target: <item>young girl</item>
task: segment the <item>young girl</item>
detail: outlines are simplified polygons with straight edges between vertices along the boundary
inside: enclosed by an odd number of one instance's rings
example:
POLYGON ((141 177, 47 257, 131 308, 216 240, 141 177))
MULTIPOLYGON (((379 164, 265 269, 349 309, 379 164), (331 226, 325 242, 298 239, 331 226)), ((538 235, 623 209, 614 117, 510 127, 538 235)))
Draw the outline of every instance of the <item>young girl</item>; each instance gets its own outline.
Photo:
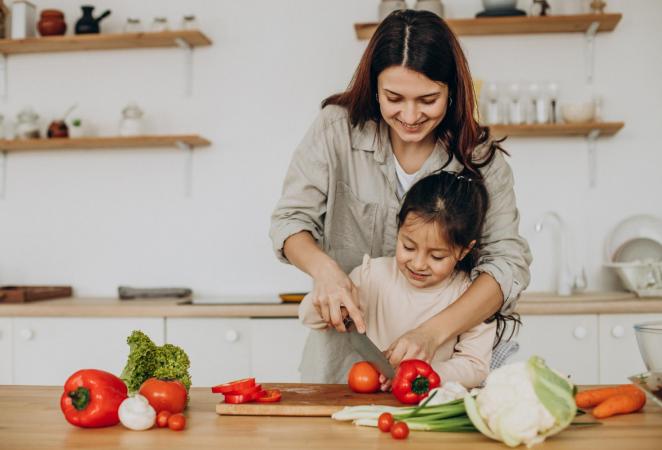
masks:
MULTIPOLYGON (((381 349, 385 350, 400 336, 443 310, 458 299, 471 284, 469 274, 476 264, 479 240, 487 209, 488 195, 482 181, 450 172, 440 171, 418 181, 407 193, 398 216, 398 231, 395 257, 371 258, 365 254, 362 265, 350 272, 350 278, 357 287, 360 307, 365 319, 367 336, 381 349)), ((468 388, 480 385, 487 376, 498 324, 501 333, 502 317, 496 317, 489 323, 481 323, 438 347, 430 363, 441 377, 442 382, 456 381, 468 388)), ((309 293, 299 307, 299 317, 305 325, 313 329, 326 330, 328 322, 314 306, 309 293)))

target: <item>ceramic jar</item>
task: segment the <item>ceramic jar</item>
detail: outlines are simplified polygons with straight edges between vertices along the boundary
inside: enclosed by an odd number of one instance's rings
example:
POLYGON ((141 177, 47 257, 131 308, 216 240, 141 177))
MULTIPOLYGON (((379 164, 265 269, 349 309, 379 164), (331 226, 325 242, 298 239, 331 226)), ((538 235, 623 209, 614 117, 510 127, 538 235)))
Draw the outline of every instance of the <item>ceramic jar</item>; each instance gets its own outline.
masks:
POLYGON ((400 10, 406 9, 406 4, 404 0, 382 0, 379 5, 378 14, 379 12, 379 21, 383 20, 391 13, 395 11, 400 10))
POLYGON ((61 11, 53 9, 46 9, 41 12, 39 21, 37 25, 38 30, 41 36, 45 36, 64 35, 66 32, 67 26, 64 19, 64 15, 61 11))
POLYGON ((120 121, 119 132, 119 136, 138 136, 143 134, 143 122, 142 117, 144 113, 136 103, 129 103, 122 111, 122 120, 120 121))
POLYGON ((17 139, 32 139, 40 137, 39 124, 38 120, 39 116, 31 108, 27 108, 18 113, 17 118, 15 133, 17 139))

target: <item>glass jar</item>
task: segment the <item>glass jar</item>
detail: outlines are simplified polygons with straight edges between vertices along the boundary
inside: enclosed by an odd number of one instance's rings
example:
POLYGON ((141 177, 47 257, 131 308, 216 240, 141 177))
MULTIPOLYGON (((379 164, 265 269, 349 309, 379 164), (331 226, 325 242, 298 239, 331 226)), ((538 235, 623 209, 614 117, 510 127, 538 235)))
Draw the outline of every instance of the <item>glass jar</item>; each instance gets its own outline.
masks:
POLYGON ((138 136, 143 134, 143 120, 142 118, 144 114, 138 105, 134 103, 129 103, 122 111, 122 118, 119 127, 119 136, 138 136))
POLYGON ((158 32, 167 31, 169 30, 169 26, 168 21, 166 17, 154 17, 154 18, 151 25, 151 31, 154 32, 158 32))
POLYGON ((17 120, 15 132, 15 137, 18 139, 36 139, 40 137, 39 124, 38 122, 39 118, 38 114, 30 108, 25 108, 17 114, 17 120))
POLYGON ((184 15, 182 18, 181 29, 186 30, 195 30, 199 29, 199 25, 198 23, 195 15, 184 15))
POLYGON ((139 18, 127 18, 126 22, 124 25, 123 29, 124 33, 138 33, 143 31, 143 29, 141 21, 139 18))

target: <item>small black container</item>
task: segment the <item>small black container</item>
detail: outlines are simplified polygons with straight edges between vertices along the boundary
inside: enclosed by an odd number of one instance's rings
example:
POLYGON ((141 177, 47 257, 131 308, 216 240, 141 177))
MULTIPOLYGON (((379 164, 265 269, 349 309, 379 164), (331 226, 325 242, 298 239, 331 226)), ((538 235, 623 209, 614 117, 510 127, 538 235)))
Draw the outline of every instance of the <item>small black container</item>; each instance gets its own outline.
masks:
POLYGON ((103 19, 111 14, 111 10, 107 10, 98 17, 94 18, 92 14, 95 6, 85 5, 81 6, 83 13, 82 17, 76 22, 75 29, 75 34, 98 34, 100 30, 99 22, 103 19))

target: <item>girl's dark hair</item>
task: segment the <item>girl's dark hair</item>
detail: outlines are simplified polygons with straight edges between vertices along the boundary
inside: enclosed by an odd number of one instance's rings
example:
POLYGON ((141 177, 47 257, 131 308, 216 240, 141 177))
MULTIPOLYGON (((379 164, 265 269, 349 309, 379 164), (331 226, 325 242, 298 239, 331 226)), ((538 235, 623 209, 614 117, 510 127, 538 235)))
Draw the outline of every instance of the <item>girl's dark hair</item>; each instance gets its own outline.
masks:
POLYGON ((482 177, 478 169, 491 162, 497 150, 504 151, 499 145, 501 141, 491 141, 485 155, 473 155, 474 149, 489 139, 489 129, 479 125, 475 117, 475 95, 468 64, 456 37, 445 22, 436 14, 426 11, 402 10, 391 13, 379 26, 370 40, 347 90, 329 97, 322 102, 322 107, 329 105, 339 105, 347 108, 352 126, 363 127, 367 121, 381 122, 381 115, 377 97, 378 76, 384 70, 393 66, 402 66, 423 74, 430 79, 447 84, 449 91, 449 104, 445 117, 435 131, 436 136, 449 150, 448 164, 453 156, 476 178, 482 177))
MULTIPOLYGON (((417 181, 408 191, 398 214, 398 229, 402 226, 410 213, 416 214, 418 220, 428 223, 436 223, 447 241, 455 249, 466 249, 475 239, 475 244, 462 260, 457 262, 456 269, 469 274, 477 264, 479 257, 482 231, 489 202, 489 197, 482 179, 473 178, 467 169, 459 174, 440 170, 417 181)), ((501 341, 507 329, 507 321, 514 322, 508 340, 517 332, 517 324, 521 323, 517 314, 504 315, 498 312, 485 322, 497 321, 497 338, 495 346, 501 341)))

